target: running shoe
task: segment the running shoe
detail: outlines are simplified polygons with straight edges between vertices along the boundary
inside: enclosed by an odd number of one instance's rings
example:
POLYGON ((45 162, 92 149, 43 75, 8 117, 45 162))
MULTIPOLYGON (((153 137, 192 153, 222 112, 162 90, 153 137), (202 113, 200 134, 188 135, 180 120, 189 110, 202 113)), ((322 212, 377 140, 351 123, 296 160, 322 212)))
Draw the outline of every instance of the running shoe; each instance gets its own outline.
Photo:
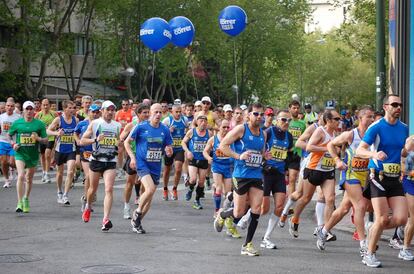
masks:
POLYGON ((360 247, 359 251, 360 253, 361 258, 362 257, 363 257, 367 254, 368 250, 368 248, 366 242, 360 247))
POLYGON ((248 226, 251 220, 250 215, 251 214, 245 214, 239 221, 237 225, 237 226, 243 230, 245 230, 248 226))
POLYGON ((234 226, 230 228, 227 228, 226 233, 227 235, 233 237, 231 238, 235 238, 238 239, 242 237, 235 226, 234 226))
POLYGON ((42 180, 41 178, 43 184, 44 182, 45 184, 45 173, 42 174, 42 180))
POLYGON ((104 232, 105 232, 112 228, 113 226, 110 220, 108 219, 103 221, 101 230, 104 232))
POLYGON ((123 211, 123 218, 126 219, 131 219, 130 208, 130 206, 129 205, 125 205, 123 211))
POLYGON ((86 200, 85 196, 83 195, 80 200, 81 202, 81 212, 83 212, 85 210, 87 201, 86 200))
POLYGON ((255 249, 251 241, 245 245, 242 246, 241 251, 241 255, 255 256, 259 256, 260 255, 258 251, 258 250, 255 249))
POLYGON ((67 196, 68 195, 63 195, 62 199, 62 203, 67 206, 71 205, 70 204, 70 202, 67 196))
POLYGON ((23 200, 23 211, 24 213, 28 213, 30 212, 30 208, 29 199, 26 197, 24 197, 23 200))
POLYGON ((186 194, 186 198, 185 196, 186 201, 190 201, 192 196, 192 193, 193 191, 189 189, 186 194))
POLYGON ((286 221, 288 216, 284 214, 282 214, 278 222, 278 225, 280 228, 284 228, 286 221))
POLYGON ((220 213, 218 213, 217 216, 214 221, 214 228, 216 232, 221 232, 224 225, 225 220, 220 216, 220 213))
POLYGON ((355 230, 353 234, 352 239, 356 241, 360 241, 359 235, 357 231, 355 230))
POLYGON ((317 237, 319 227, 317 227, 319 226, 315 227, 313 234, 314 237, 317 237))
POLYGON ((370 267, 376 268, 381 266, 381 262, 377 259, 375 253, 373 254, 367 254, 369 253, 365 254, 362 260, 362 263, 370 267))
POLYGON ((318 249, 322 251, 325 250, 325 244, 327 240, 327 235, 324 235, 322 231, 322 227, 318 227, 317 230, 317 240, 316 244, 318 249))
POLYGON ((178 194, 177 189, 173 189, 172 192, 172 200, 178 200, 178 194))
POLYGON ((3 186, 3 188, 10 188, 11 187, 11 183, 10 180, 5 180, 5 182, 3 186))
POLYGON ((399 226, 397 229, 397 234, 398 238, 402 241, 404 240, 404 226, 399 226))
POLYGON ((141 224, 139 227, 135 228, 133 228, 133 231, 137 233, 138 234, 145 234, 146 232, 143 228, 141 224))
POLYGON ((399 258, 405 261, 413 261, 414 259, 414 257, 410 249, 401 249, 398 255, 398 259, 399 258))
POLYGON ((138 233, 137 230, 141 225, 141 214, 140 214, 135 210, 133 213, 133 215, 131 219, 131 223, 132 229, 134 232, 138 233))
POLYGON ((168 190, 165 190, 164 188, 163 193, 163 199, 164 201, 168 201, 169 197, 168 196, 168 190))
POLYGON ((186 187, 188 187, 190 185, 189 176, 187 176, 184 178, 185 186, 186 187))
POLYGON ((51 180, 48 174, 46 173, 44 177, 44 182, 47 183, 51 183, 51 180))
POLYGON ((23 203, 24 202, 20 201, 17 203, 16 212, 18 213, 22 213, 23 211, 23 203))
POLYGON ((195 200, 192 207, 197 210, 199 210, 203 209, 203 208, 200 201, 199 200, 195 200))
POLYGON ((263 238, 261 244, 259 245, 263 248, 270 249, 277 249, 277 246, 271 241, 270 240, 270 239, 263 238))
POLYGON ((390 239, 389 244, 389 246, 395 249, 399 249, 399 250, 403 248, 403 243, 400 239, 396 238, 394 239, 390 239))
POLYGON ((85 223, 89 222, 91 213, 91 210, 88 208, 84 209, 84 210, 82 214, 82 219, 85 223))
POLYGON ((298 238, 299 235, 298 230, 299 224, 294 224, 291 219, 293 218, 289 218, 288 223, 289 221, 289 232, 292 237, 297 238, 298 238))
POLYGON ((336 235, 332 233, 329 231, 327 235, 327 239, 326 240, 327 242, 336 241, 337 239, 336 235))
POLYGON ((63 202, 63 198, 62 200, 63 196, 63 193, 62 192, 58 192, 57 195, 57 203, 62 204, 63 202))

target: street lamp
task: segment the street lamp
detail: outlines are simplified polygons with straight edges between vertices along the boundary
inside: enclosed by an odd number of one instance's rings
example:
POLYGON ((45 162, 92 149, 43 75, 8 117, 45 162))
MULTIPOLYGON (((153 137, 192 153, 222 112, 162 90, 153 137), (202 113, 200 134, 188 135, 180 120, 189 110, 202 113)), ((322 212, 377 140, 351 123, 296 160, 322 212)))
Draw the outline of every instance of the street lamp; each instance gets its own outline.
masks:
POLYGON ((240 104, 239 103, 239 88, 237 84, 233 84, 235 85, 231 85, 233 86, 231 87, 233 92, 236 94, 236 105, 240 104))

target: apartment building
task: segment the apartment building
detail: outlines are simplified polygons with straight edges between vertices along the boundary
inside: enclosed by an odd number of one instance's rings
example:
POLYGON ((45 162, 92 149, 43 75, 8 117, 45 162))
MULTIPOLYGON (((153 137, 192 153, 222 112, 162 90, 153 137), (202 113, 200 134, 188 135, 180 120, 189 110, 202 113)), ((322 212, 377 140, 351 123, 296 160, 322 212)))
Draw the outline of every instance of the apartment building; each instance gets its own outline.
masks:
POLYGON ((305 29, 305 33, 310 33, 318 30, 323 33, 327 33, 333 29, 338 28, 347 20, 347 8, 351 1, 341 0, 343 1, 323 0, 308 0, 312 11, 312 15, 306 24, 305 29))

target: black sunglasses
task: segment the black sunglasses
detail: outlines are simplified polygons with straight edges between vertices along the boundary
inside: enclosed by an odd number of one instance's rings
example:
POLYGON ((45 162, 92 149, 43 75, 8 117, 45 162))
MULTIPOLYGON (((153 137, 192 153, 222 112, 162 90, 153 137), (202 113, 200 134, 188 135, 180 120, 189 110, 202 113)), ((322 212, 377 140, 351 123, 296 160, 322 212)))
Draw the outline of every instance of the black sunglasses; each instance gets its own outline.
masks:
POLYGON ((251 112, 253 115, 257 117, 258 116, 264 116, 264 112, 251 112))
POLYGON ((390 105, 394 108, 396 108, 401 107, 402 109, 403 105, 402 103, 393 102, 395 103, 387 104, 385 105, 390 105))
POLYGON ((339 117, 335 117, 333 118, 332 119, 332 120, 339 121, 342 119, 339 117))
POLYGON ((287 118, 281 117, 283 118, 279 118, 279 120, 285 123, 291 123, 289 122, 293 119, 289 118, 287 118))

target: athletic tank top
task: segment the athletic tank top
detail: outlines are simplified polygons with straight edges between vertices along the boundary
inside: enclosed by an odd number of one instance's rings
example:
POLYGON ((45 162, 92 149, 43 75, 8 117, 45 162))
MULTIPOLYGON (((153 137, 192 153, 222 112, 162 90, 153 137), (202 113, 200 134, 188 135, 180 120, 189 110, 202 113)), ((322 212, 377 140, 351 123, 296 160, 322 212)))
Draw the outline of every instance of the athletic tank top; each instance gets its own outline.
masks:
POLYGON ((190 151, 193 153, 194 159, 195 160, 205 160, 204 156, 203 155, 203 151, 206 145, 209 138, 209 135, 207 130, 204 136, 198 136, 196 128, 193 128, 193 135, 191 139, 190 138, 189 147, 190 151))
POLYGON ((365 158, 355 157, 357 147, 358 147, 362 139, 359 134, 358 128, 352 129, 353 137, 353 141, 345 151, 345 155, 344 162, 347 164, 348 168, 341 172, 341 181, 358 180, 364 185, 369 171, 368 167, 369 159, 365 158))
POLYGON ((275 127, 271 127, 268 132, 271 133, 267 136, 266 149, 266 150, 270 151, 272 157, 271 159, 266 161, 267 164, 278 169, 281 173, 284 173, 285 165, 285 161, 287 157, 287 155, 289 144, 288 132, 285 132, 284 140, 280 140, 276 138, 275 131, 275 127))
MULTIPOLYGON (((48 114, 46 114, 42 111, 37 114, 37 119, 41 120, 44 124, 45 124, 46 128, 50 125, 57 116, 57 115, 55 112, 51 111, 50 110, 48 114)), ((48 137, 48 141, 53 141, 55 140, 55 136, 51 135, 49 136, 48 137)))
POLYGON ((223 154, 223 152, 219 149, 220 141, 218 137, 218 135, 215 135, 213 141, 214 139, 213 146, 213 151, 212 149, 213 157, 213 165, 221 165, 219 166, 225 165, 227 166, 233 164, 234 161, 233 158, 227 156, 223 154))
MULTIPOLYGON (((312 152, 311 157, 308 163, 307 168, 309 169, 321 171, 326 172, 330 172, 334 170, 335 168, 335 162, 331 155, 327 152, 312 152)), ((334 138, 334 134, 332 135, 331 135, 326 131, 324 127, 321 127, 325 135, 323 142, 317 146, 324 147, 326 147, 329 142, 334 138)))
POLYGON ((212 111, 209 111, 207 115, 207 122, 209 126, 209 127, 213 128, 215 127, 215 123, 213 118, 213 114, 212 111))
POLYGON ((233 177, 237 178, 258 179, 262 179, 262 166, 261 166, 263 159, 262 152, 265 144, 265 140, 263 131, 261 128, 258 136, 252 134, 247 124, 245 122, 244 127, 244 133, 241 139, 237 140, 234 144, 234 148, 236 153, 241 154, 246 151, 250 151, 251 153, 249 159, 245 160, 235 160, 235 164, 234 168, 233 177))
POLYGON ((75 116, 72 116, 72 120, 70 124, 66 123, 66 122, 63 116, 59 116, 60 122, 60 129, 63 129, 64 133, 62 136, 57 136, 56 139, 56 146, 55 150, 58 152, 63 153, 70 153, 75 151, 76 149, 74 136, 74 132, 77 124, 75 116))
MULTIPOLYGON (((309 156, 310 154, 311 153, 305 150, 301 150, 303 151, 302 154, 303 158, 305 158, 309 156)), ((318 126, 318 123, 314 123, 310 126, 314 126, 316 130, 317 127, 318 129, 319 124, 318 126)))
POLYGON ((93 160, 104 162, 117 162, 118 148, 119 137, 121 128, 121 124, 113 120, 109 124, 102 118, 93 121, 92 132, 92 139, 96 139, 98 135, 103 135, 104 137, 101 141, 93 143, 93 152, 91 158, 93 160))
POLYGON ((174 152, 178 152, 183 150, 182 146, 181 144, 186 132, 185 131, 187 127, 187 123, 183 117, 181 117, 178 121, 176 120, 171 116, 167 118, 169 118, 169 128, 174 127, 174 131, 171 134, 173 142, 173 148, 174 152))

